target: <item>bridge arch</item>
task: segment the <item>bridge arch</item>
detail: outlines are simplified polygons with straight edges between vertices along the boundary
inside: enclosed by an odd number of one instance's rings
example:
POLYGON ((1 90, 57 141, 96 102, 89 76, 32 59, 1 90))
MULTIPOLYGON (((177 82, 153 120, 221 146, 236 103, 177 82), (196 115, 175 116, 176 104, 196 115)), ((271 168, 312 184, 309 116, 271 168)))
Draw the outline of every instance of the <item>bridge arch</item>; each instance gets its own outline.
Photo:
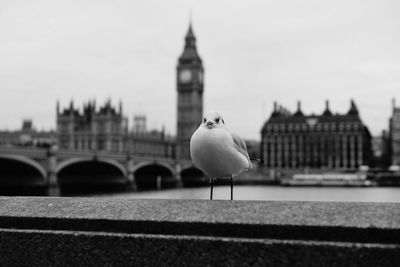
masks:
POLYGON ((114 160, 108 159, 102 159, 84 158, 70 158, 59 163, 56 170, 57 173, 64 168, 72 164, 78 163, 81 162, 97 162, 104 163, 112 165, 117 168, 125 175, 126 175, 126 171, 125 167, 121 164, 114 160))
POLYGON ((183 169, 182 169, 180 174, 182 182, 184 186, 185 187, 189 187, 202 186, 206 184, 208 184, 209 180, 201 170, 192 165, 191 166, 187 166, 183 169))
POLYGON ((62 193, 87 192, 92 192, 108 190, 113 190, 117 188, 121 188, 127 185, 127 179, 126 170, 123 165, 114 160, 108 159, 78 158, 71 158, 59 163, 56 170, 59 184, 62 193))
POLYGON ((133 170, 135 179, 136 185, 139 190, 152 189, 157 189, 173 187, 175 186, 177 182, 174 168, 169 165, 165 163, 159 162, 143 162, 134 166, 133 170))
POLYGON ((159 161, 145 161, 138 163, 133 166, 133 172, 135 172, 139 169, 143 167, 148 166, 157 165, 165 167, 167 169, 173 174, 175 173, 175 169, 170 164, 159 161))
POLYGON ((0 194, 7 195, 21 195, 42 194, 45 192, 47 173, 46 169, 40 164, 34 160, 24 156, 14 155, 0 155, 0 194))

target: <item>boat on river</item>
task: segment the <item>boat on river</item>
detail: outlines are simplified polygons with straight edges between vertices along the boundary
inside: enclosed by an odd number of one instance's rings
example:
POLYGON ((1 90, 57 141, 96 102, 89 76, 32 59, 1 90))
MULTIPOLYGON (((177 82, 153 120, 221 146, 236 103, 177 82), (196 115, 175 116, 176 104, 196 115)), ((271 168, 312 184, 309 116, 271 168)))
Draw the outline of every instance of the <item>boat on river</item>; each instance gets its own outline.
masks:
POLYGON ((290 178, 285 179, 285 178, 281 180, 281 185, 288 186, 374 186, 375 184, 374 182, 367 179, 368 177, 366 173, 321 173, 317 174, 295 174, 290 178))

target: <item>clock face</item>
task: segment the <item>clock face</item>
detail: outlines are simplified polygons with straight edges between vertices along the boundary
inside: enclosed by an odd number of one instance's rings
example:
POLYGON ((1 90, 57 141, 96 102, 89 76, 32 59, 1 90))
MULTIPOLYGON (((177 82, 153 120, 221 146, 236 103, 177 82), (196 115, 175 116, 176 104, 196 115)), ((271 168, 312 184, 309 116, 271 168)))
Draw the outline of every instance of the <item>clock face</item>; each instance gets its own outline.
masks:
POLYGON ((181 82, 186 83, 191 81, 192 75, 191 71, 187 69, 185 69, 180 72, 179 78, 181 82))

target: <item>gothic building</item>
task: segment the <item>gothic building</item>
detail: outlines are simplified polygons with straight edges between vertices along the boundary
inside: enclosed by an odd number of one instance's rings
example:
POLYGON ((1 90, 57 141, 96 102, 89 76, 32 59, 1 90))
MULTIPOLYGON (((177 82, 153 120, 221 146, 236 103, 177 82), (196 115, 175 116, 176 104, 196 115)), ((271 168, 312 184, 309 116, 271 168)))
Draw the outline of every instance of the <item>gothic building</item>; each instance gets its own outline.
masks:
POLYGON ((393 165, 400 165, 400 107, 396 107, 395 105, 395 101, 393 98, 392 107, 392 115, 389 121, 389 130, 390 134, 389 141, 390 142, 389 147, 390 147, 391 163, 393 165))
POLYGON ((109 100, 105 105, 97 109, 95 102, 84 103, 82 113, 78 108, 74 108, 73 102, 66 108, 62 111, 59 110, 59 105, 57 105, 57 128, 59 148, 65 150, 96 151, 121 152, 133 155, 156 157, 162 157, 175 158, 175 139, 166 134, 164 130, 147 130, 146 121, 146 117, 142 115, 135 116, 132 130, 128 131, 128 123, 127 118, 123 115, 121 102, 118 110, 112 106, 109 100))
POLYGON ((58 144, 60 149, 79 150, 87 150, 110 151, 119 152, 123 150, 124 135, 127 131, 126 123, 126 119, 123 115, 121 102, 118 110, 111 105, 111 101, 108 101, 102 106, 97 109, 94 101, 83 105, 82 113, 79 109, 74 108, 74 104, 71 100, 70 106, 61 111, 57 102, 57 122, 58 144))
POLYGON ((303 114, 299 102, 297 110, 293 115, 286 109, 274 103, 274 109, 270 117, 263 127, 261 133, 261 160, 264 165, 271 168, 308 168, 341 169, 355 169, 362 165, 368 165, 371 158, 371 136, 368 129, 363 123, 360 117, 355 103, 351 101, 350 110, 345 114, 333 114, 329 107, 329 103, 327 100, 325 109, 321 115, 312 114, 308 115, 303 114))
POLYGON ((193 32, 191 23, 185 38, 185 44, 183 52, 178 60, 177 71, 177 143, 177 157, 181 159, 190 159, 189 146, 191 136, 201 123, 203 111, 203 91, 204 85, 203 81, 204 77, 204 71, 202 61, 197 52, 196 45, 196 38, 193 32))

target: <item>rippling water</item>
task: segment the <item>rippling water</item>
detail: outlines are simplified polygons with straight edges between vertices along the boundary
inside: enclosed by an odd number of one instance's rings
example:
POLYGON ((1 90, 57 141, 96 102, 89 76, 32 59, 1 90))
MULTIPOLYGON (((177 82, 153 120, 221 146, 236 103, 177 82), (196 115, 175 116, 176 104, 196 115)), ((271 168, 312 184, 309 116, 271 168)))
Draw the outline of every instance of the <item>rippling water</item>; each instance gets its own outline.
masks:
MULTIPOLYGON (((269 186, 234 186, 234 200, 265 200, 288 201, 333 201, 356 202, 400 202, 400 187, 309 187, 291 187, 269 186)), ((150 191, 125 193, 103 196, 108 197, 138 198, 143 199, 209 199, 210 188, 205 187, 199 188, 186 188, 172 189, 157 191, 150 191)), ((230 186, 218 186, 214 188, 214 199, 230 199, 230 186)))

